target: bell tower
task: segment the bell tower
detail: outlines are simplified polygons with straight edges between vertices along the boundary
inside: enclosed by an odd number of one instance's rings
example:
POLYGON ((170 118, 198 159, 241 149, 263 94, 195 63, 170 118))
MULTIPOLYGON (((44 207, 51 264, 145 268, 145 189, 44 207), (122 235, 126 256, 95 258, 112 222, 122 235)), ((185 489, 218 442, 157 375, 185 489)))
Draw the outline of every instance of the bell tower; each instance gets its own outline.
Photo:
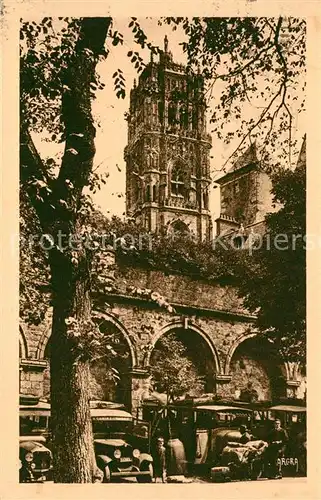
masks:
POLYGON ((201 76, 189 73, 184 65, 175 63, 172 54, 169 50, 167 37, 164 39, 164 49, 160 54, 158 62, 154 62, 153 56, 130 92, 130 107, 128 115, 128 143, 125 149, 126 173, 126 213, 138 222, 142 223, 147 230, 155 232, 164 231, 188 231, 199 240, 210 239, 212 235, 212 223, 209 207, 210 170, 209 153, 211 146, 211 138, 206 129, 204 88, 201 76))

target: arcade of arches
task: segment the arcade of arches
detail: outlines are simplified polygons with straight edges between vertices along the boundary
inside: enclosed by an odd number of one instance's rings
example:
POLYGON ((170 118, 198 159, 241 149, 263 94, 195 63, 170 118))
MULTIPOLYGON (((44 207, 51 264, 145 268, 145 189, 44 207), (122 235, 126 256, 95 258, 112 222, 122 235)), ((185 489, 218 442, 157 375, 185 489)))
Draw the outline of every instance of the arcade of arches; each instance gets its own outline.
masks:
MULTIPOLYGON (((120 355, 114 367, 119 371, 120 382, 116 385, 113 380, 109 366, 104 357, 92 363, 92 379, 91 384, 93 398, 116 400, 125 404, 127 408, 136 413, 143 400, 151 396, 149 368, 153 361, 153 352, 157 347, 158 339, 171 332, 184 345, 187 357, 192 361, 199 375, 204 377, 204 392, 224 397, 247 400, 273 400, 286 397, 305 398, 305 375, 297 364, 283 363, 280 357, 253 332, 253 318, 244 309, 235 291, 229 286, 213 285, 184 276, 165 275, 160 272, 129 268, 118 269, 115 280, 119 283, 117 294, 100 298, 96 305, 104 318, 100 326, 103 332, 117 340, 115 349, 120 355), (124 283, 133 283, 142 288, 154 289, 164 296, 175 308, 174 314, 147 300, 129 295, 124 283)), ((48 364, 50 353, 50 325, 51 317, 49 310, 47 321, 39 327, 31 329, 20 328, 20 391, 26 394, 48 396, 50 380, 48 364)))

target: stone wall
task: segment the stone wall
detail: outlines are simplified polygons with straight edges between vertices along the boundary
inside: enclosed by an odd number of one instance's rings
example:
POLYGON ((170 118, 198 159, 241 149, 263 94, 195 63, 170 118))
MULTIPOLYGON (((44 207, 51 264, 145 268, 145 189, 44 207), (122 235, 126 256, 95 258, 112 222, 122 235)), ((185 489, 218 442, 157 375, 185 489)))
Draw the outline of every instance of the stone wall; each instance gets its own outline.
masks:
POLYGON ((118 291, 122 294, 127 294, 127 287, 132 286, 150 289, 159 293, 165 297, 170 303, 179 304, 201 308, 233 313, 238 314, 248 314, 243 305, 241 299, 237 296, 236 289, 231 286, 224 286, 217 284, 211 284, 204 280, 199 280, 186 276, 170 274, 165 274, 160 271, 150 271, 140 268, 136 268, 127 266, 123 266, 116 271, 116 278, 118 291))
MULTIPOLYGON (((233 397, 251 382, 258 393, 261 399, 271 399, 274 389, 271 379, 271 372, 281 370, 284 377, 284 387, 286 382, 286 370, 277 367, 278 362, 269 358, 269 353, 263 345, 261 351, 266 354, 266 358, 260 360, 246 350, 239 353, 238 348, 256 335, 253 325, 253 317, 247 313, 233 287, 214 284, 178 275, 166 275, 161 272, 123 266, 117 268, 115 274, 117 294, 96 298, 95 308, 100 310, 106 321, 111 323, 122 335, 128 346, 129 363, 122 375, 123 385, 118 394, 132 411, 136 412, 143 397, 148 396, 148 369, 152 350, 160 337, 170 332, 179 332, 181 340, 190 346, 194 343, 202 346, 202 356, 206 354, 207 380, 218 395, 233 397), (129 287, 146 288, 156 291, 165 297, 175 308, 175 313, 171 314, 164 308, 159 307, 156 303, 129 295, 129 287), (270 363, 270 369, 266 370, 266 363, 270 363)), ((51 314, 49 310, 45 323, 37 328, 24 329, 25 349, 28 359, 21 361, 21 392, 30 394, 47 395, 49 391, 50 377, 47 363, 44 358, 46 344, 49 338, 51 314)))

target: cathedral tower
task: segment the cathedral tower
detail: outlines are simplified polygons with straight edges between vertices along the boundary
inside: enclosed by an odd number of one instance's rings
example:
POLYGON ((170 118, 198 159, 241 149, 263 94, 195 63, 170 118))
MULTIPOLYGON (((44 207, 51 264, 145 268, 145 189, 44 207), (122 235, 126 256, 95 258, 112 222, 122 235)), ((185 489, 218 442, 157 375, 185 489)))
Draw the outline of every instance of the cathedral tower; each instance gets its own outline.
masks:
POLYGON ((211 146, 211 137, 206 133, 205 102, 202 78, 198 75, 188 73, 184 65, 173 62, 173 56, 168 50, 168 42, 165 36, 164 49, 160 55, 159 62, 150 61, 140 76, 137 87, 135 82, 130 94, 130 107, 128 115, 128 143, 125 149, 126 173, 126 212, 149 231, 188 231, 200 240, 212 238, 212 224, 209 208, 210 169, 209 154, 211 146))

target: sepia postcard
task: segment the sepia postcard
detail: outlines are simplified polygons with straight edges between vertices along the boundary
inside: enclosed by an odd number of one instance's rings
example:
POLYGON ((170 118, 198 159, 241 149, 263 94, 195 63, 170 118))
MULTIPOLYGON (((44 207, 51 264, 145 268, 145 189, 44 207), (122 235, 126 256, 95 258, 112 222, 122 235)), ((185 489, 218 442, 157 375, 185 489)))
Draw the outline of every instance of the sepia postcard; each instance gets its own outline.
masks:
POLYGON ((3 235, 2 270, 3 339, 2 360, 2 495, 3 499, 44 498, 104 498, 110 494, 147 498, 320 498, 318 437, 320 433, 318 331, 320 320, 320 176, 318 170, 320 137, 321 3, 247 1, 210 3, 128 2, 6 1, 2 7, 2 231, 3 235))

